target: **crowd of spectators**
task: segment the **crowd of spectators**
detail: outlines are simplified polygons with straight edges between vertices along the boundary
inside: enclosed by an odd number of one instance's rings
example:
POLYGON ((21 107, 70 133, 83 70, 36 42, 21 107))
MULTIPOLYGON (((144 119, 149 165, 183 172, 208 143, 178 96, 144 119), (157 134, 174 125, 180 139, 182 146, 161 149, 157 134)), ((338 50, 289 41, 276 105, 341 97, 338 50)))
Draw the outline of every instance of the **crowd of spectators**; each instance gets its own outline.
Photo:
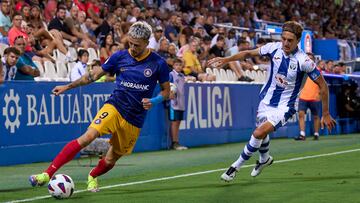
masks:
MULTIPOLYGON (((256 37, 254 29, 262 27, 262 22, 269 21, 282 23, 288 20, 294 20, 313 30, 316 37, 336 38, 345 39, 360 40, 360 2, 350 0, 338 0, 331 3, 325 0, 315 1, 304 0, 274 1, 252 0, 203 0, 195 1, 173 0, 101 0, 16 0, 2 0, 0 16, 0 42, 12 46, 16 46, 15 42, 20 35, 25 42, 20 58, 25 58, 27 66, 31 66, 33 70, 21 67, 24 63, 17 64, 18 70, 26 69, 32 74, 30 78, 37 77, 38 73, 36 65, 27 60, 38 61, 42 63, 49 61, 55 62, 52 52, 56 49, 66 56, 66 61, 71 61, 72 55, 68 47, 81 48, 93 48, 99 52, 100 63, 102 63, 115 51, 127 48, 126 34, 131 24, 141 20, 148 22, 153 28, 154 33, 150 40, 149 47, 164 57, 171 69, 175 59, 181 58, 185 62, 184 73, 194 77, 201 81, 215 81, 214 75, 206 73, 206 61, 214 57, 232 55, 242 50, 255 48, 267 42, 256 37), (241 31, 214 26, 215 23, 230 23, 234 26, 249 28, 249 30, 241 31)), ((264 58, 253 58, 240 63, 232 63, 227 67, 233 70, 240 81, 252 81, 244 75, 244 70, 254 70, 254 65, 269 64, 268 60, 264 58)), ((323 65, 325 71, 335 73, 344 73, 345 71, 341 64, 329 65, 331 61, 323 65)))

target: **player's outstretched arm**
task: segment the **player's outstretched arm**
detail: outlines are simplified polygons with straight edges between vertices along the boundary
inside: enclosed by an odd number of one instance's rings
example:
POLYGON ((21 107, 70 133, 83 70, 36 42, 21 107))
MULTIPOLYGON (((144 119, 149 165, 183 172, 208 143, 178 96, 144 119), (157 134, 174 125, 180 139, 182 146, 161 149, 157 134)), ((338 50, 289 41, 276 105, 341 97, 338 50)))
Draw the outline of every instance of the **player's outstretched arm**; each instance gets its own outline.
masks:
POLYGON ((320 93, 322 102, 322 109, 321 128, 323 129, 325 125, 330 132, 335 126, 336 124, 336 122, 331 116, 329 112, 329 93, 328 86, 325 80, 321 74, 314 82, 318 85, 320 89, 320 93))
POLYGON ((148 98, 144 98, 142 99, 143 107, 145 110, 149 110, 153 105, 160 103, 163 101, 168 99, 170 94, 170 84, 168 81, 160 84, 161 90, 161 92, 157 96, 150 99, 148 98))
POLYGON ((222 66, 232 61, 244 60, 245 59, 249 57, 252 57, 259 56, 259 48, 257 48, 257 49, 241 51, 238 53, 234 55, 227 57, 217 57, 212 59, 208 61, 207 66, 221 67, 222 66))
POLYGON ((107 73, 99 66, 94 66, 94 68, 90 71, 86 73, 80 78, 77 80, 66 85, 56 86, 51 92, 57 96, 68 90, 81 86, 89 84, 97 80, 101 77, 107 73))

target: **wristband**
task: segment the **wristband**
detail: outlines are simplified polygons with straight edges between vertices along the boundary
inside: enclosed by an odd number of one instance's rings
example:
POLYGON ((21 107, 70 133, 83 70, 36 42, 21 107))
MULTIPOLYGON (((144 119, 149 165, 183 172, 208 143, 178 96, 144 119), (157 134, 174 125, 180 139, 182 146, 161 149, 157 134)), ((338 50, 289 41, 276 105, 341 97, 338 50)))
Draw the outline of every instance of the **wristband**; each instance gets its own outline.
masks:
POLYGON ((161 103, 164 99, 164 98, 161 94, 157 96, 150 99, 150 102, 153 104, 157 104, 161 103))

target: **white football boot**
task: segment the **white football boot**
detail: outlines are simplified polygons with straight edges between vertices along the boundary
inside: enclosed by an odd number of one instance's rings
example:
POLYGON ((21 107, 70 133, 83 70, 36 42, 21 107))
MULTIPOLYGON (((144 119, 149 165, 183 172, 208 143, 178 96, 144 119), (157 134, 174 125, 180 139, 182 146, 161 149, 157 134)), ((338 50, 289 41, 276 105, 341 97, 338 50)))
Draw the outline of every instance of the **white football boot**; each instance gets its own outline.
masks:
POLYGON ((229 182, 233 180, 235 178, 236 174, 236 172, 237 172, 239 171, 235 168, 231 166, 230 166, 228 170, 221 175, 221 179, 225 181, 225 182, 229 182))
POLYGON ((273 162, 274 161, 272 156, 269 156, 268 160, 266 162, 262 163, 261 163, 258 161, 256 161, 256 165, 252 171, 251 174, 252 177, 255 177, 259 175, 263 169, 264 168, 267 166, 270 166, 273 162))

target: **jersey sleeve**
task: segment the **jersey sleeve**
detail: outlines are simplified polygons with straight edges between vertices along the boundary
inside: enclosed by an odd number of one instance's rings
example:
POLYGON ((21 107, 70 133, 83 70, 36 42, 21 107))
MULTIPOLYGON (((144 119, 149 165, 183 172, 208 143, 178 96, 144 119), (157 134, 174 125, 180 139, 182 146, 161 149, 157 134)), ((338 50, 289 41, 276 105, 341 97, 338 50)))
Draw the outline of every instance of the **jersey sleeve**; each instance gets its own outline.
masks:
POLYGON ((307 56, 306 56, 304 61, 301 66, 301 71, 302 71, 306 72, 309 77, 314 81, 315 80, 320 76, 320 72, 316 67, 316 65, 314 61, 312 60, 307 56))
POLYGON ((170 71, 169 76, 169 82, 172 83, 174 82, 173 76, 170 71))
POLYGON ((279 49, 279 45, 278 42, 271 42, 273 43, 268 43, 263 46, 262 45, 259 49, 259 54, 262 56, 268 55, 275 51, 278 47, 279 49))
POLYGON ((103 63, 102 68, 105 72, 109 72, 110 74, 114 74, 118 71, 116 70, 119 69, 118 65, 120 58, 120 56, 121 52, 117 52, 113 54, 103 63))
POLYGON ((163 82, 168 82, 169 80, 169 69, 167 63, 162 59, 160 64, 159 73, 159 79, 158 79, 160 84, 165 83, 163 82))

